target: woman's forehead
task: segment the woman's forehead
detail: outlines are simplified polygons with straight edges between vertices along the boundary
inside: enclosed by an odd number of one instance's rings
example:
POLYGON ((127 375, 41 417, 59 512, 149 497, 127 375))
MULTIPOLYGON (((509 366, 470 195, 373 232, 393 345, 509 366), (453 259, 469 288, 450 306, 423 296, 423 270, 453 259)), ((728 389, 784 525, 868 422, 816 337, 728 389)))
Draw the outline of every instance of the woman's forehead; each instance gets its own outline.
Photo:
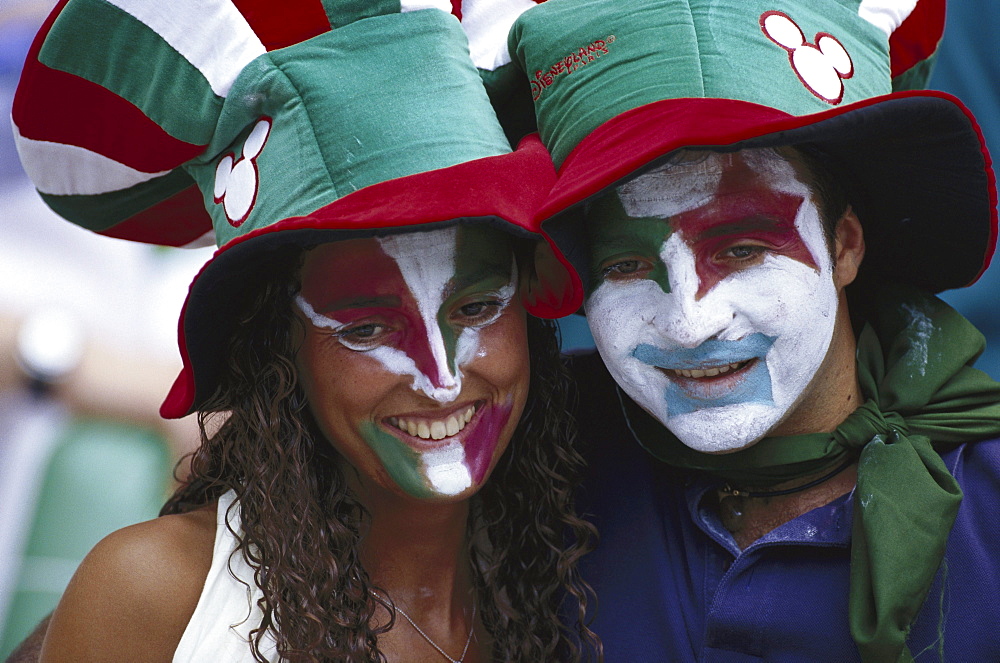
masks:
POLYGON ((436 282, 454 282, 460 287, 466 283, 493 276, 510 276, 512 247, 510 236, 502 231, 482 226, 458 226, 398 234, 382 238, 371 237, 336 241, 317 246, 306 253, 300 275, 301 293, 312 301, 311 295, 350 297, 354 292, 362 295, 385 291, 387 287, 394 291, 415 280, 432 280, 436 282))

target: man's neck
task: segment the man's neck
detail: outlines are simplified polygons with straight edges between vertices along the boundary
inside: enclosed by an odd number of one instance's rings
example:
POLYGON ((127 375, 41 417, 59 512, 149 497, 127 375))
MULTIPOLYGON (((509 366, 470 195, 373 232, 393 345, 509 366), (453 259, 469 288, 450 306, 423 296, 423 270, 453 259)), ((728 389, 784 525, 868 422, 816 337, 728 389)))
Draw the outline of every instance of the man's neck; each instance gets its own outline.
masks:
MULTIPOLYGON (((857 378, 856 352, 857 346, 849 321, 846 302, 842 301, 838 314, 843 318, 837 326, 827 355, 817 376, 804 392, 794 414, 773 429, 768 435, 773 437, 832 432, 862 403, 863 398, 857 378)), ((720 516, 742 550, 763 535, 811 510, 829 503, 853 489, 857 475, 855 465, 810 488, 775 497, 721 498, 720 516), (734 517, 731 506, 738 506, 741 516, 734 517)), ((775 486, 767 486, 766 492, 778 491, 808 484, 830 472, 831 467, 808 477, 803 477, 775 486)), ((744 489, 753 490, 754 486, 739 486, 744 489)))
MULTIPOLYGON (((772 530, 816 508, 826 505, 852 490, 855 485, 857 476, 857 465, 853 464, 825 481, 804 490, 771 497, 752 497, 734 496, 720 491, 718 507, 720 519, 733 536, 741 551, 772 530)), ((806 485, 829 474, 831 470, 827 469, 813 475, 761 489, 761 492, 776 492, 806 485)), ((741 490, 755 490, 755 486, 739 486, 741 490)))

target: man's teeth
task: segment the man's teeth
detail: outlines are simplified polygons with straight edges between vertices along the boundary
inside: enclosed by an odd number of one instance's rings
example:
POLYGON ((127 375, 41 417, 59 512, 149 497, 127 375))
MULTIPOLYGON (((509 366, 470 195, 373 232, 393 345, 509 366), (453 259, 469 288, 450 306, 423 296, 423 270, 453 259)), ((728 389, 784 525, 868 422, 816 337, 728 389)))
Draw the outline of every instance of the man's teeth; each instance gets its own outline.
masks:
POLYGON ((443 420, 432 420, 395 417, 388 418, 388 423, 414 436, 424 439, 430 439, 439 440, 456 434, 461 431, 472 418, 476 411, 475 406, 470 406, 464 411, 456 413, 443 420))
POLYGON ((676 375, 681 377, 692 378, 712 377, 729 372, 740 368, 749 362, 744 361, 742 362, 737 362, 726 365, 713 367, 702 369, 669 369, 676 375))

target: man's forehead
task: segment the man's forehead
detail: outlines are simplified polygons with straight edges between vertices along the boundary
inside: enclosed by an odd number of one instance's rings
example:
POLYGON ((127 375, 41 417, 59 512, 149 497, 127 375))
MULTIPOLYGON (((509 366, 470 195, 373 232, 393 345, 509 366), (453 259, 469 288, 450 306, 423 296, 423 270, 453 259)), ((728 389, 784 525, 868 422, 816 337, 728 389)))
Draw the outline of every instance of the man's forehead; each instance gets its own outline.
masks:
POLYGON ((642 175, 619 187, 618 192, 627 213, 631 216, 670 216, 705 205, 715 196, 742 187, 767 186, 785 189, 797 182, 796 171, 791 163, 771 149, 752 149, 729 153, 691 151, 683 153, 679 158, 642 175))
POLYGON ((611 192, 591 207, 587 216, 587 226, 590 245, 604 255, 619 250, 627 250, 634 247, 634 243, 638 240, 652 248, 658 247, 672 232, 669 220, 654 216, 635 216, 627 213, 619 196, 611 192))

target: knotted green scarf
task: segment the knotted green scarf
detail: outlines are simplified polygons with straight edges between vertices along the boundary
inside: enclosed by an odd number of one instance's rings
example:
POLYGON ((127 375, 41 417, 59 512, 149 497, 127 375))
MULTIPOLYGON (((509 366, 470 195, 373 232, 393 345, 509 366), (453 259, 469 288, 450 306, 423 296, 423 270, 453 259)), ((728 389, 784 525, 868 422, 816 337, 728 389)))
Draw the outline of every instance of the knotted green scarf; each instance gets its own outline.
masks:
POLYGON ((859 336, 857 353, 858 379, 865 402, 832 433, 766 438, 746 449, 723 455, 702 454, 688 448, 628 399, 622 401, 639 442, 654 456, 676 467, 701 470, 734 482, 768 485, 806 476, 850 456, 860 456, 854 501, 849 614, 851 633, 865 662, 913 661, 905 642, 908 630, 925 599, 944 554, 945 546, 963 494, 935 449, 1000 436, 1000 384, 970 366, 986 346, 983 336, 965 319, 941 300, 909 287, 893 285, 875 296, 875 311, 859 336))

